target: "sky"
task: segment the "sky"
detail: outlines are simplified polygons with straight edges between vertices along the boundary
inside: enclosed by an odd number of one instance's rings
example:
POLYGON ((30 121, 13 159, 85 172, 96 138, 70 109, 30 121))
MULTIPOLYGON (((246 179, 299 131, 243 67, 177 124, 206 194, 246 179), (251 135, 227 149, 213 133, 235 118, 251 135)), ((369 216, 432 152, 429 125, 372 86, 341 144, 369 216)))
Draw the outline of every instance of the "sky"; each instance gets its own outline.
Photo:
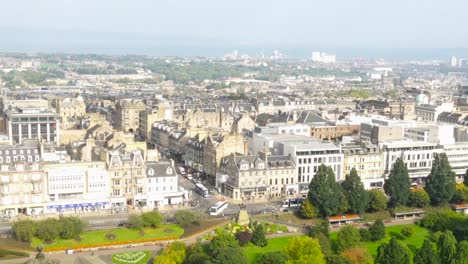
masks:
POLYGON ((292 49, 378 49, 443 49, 468 48, 467 20, 468 1, 464 0, 272 0, 69 0, 16 0, 1 2, 0 29, 0 51, 91 51, 139 53, 150 52, 164 47, 170 53, 182 52, 186 49, 203 51, 208 49, 217 52, 234 48, 257 49, 267 48, 292 49))

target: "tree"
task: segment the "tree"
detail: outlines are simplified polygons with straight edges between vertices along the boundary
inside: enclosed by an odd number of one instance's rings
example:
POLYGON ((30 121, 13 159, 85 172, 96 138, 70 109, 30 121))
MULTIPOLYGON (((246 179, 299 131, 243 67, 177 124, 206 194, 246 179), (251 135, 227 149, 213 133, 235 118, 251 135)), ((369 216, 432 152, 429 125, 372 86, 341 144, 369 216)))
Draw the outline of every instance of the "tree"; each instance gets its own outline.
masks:
POLYGON ((320 248, 319 242, 315 239, 308 237, 294 237, 290 239, 287 245, 284 249, 284 252, 290 257, 290 261, 287 263, 305 263, 326 264, 324 256, 320 248))
POLYGON ((341 255, 347 259, 351 261, 351 263, 356 264, 372 264, 373 260, 367 250, 360 247, 352 247, 354 248, 345 249, 347 250, 343 251, 341 255))
POLYGON ((257 246, 264 247, 268 245, 268 241, 266 238, 265 233, 265 229, 263 224, 258 224, 260 225, 257 225, 252 235, 252 239, 251 240, 252 243, 257 246))
POLYGON ((406 165, 401 158, 398 158, 394 164, 392 169, 387 179, 385 180, 384 187, 385 192, 390 198, 389 202, 391 206, 405 205, 407 204, 410 192, 411 184, 408 172, 406 165))
POLYGON ((134 229, 142 229, 144 227, 144 223, 142 217, 138 215, 130 215, 127 221, 129 226, 134 229))
POLYGON ((353 168, 342 183, 342 188, 349 206, 349 211, 352 213, 360 213, 364 212, 367 208, 369 203, 369 196, 365 189, 360 177, 359 177, 355 168, 353 168))
POLYGON ((303 218, 307 218, 308 219, 312 218, 317 217, 318 213, 316 208, 314 206, 309 199, 306 199, 302 204, 300 207, 299 211, 299 215, 303 218))
POLYGON ((342 202, 345 198, 342 192, 341 187, 336 181, 334 173, 332 169, 323 164, 318 167, 318 171, 312 179, 309 188, 308 198, 312 204, 316 207, 318 211, 321 216, 328 216, 340 213, 342 210, 343 203, 342 202))
POLYGON ((408 206, 417 207, 421 208, 429 205, 430 203, 430 198, 426 191, 423 189, 416 189, 411 191, 409 197, 408 202, 408 206))
POLYGON ((368 191, 369 197, 369 204, 368 208, 370 212, 382 211, 386 209, 387 209, 387 198, 383 192, 379 190, 375 189, 368 191))
POLYGON ((211 263, 216 264, 247 264, 249 263, 243 251, 238 247, 223 247, 215 250, 212 254, 211 263))
POLYGON ((200 242, 196 241, 198 242, 196 243, 191 246, 187 248, 186 255, 183 264, 205 264, 209 262, 210 258, 205 252, 203 249, 203 247, 200 242))
POLYGON ((457 254, 453 262, 453 264, 468 264, 468 241, 461 241, 458 245, 457 249, 457 254))
POLYGON ((403 226, 403 227, 401 231, 401 234, 405 237, 411 237, 414 233, 415 231, 413 226, 411 225, 407 225, 403 226))
POLYGON ((61 230, 61 226, 60 222, 56 219, 50 218, 43 220, 38 223, 37 233, 37 237, 44 241, 52 241, 59 236, 61 230))
POLYGON ((14 235, 17 240, 26 242, 30 242, 36 233, 37 228, 37 224, 34 221, 30 220, 22 220, 15 222, 12 227, 12 230, 14 235))
POLYGON ((235 235, 235 237, 239 243, 240 246, 244 246, 248 244, 251 241, 252 237, 252 232, 251 234, 249 230, 244 230, 242 231, 238 231, 235 235))
POLYGON ((286 254, 282 252, 268 252, 261 255, 258 258, 256 262, 258 264, 284 264, 289 260, 289 256, 286 254))
POLYGON ((377 255, 375 259, 375 264, 396 264, 394 263, 403 264, 411 264, 411 258, 409 249, 405 246, 401 245, 396 239, 392 237, 388 243, 384 243, 379 246, 377 251, 377 255))
POLYGON ((354 263, 344 257, 343 256, 334 254, 335 255, 332 255, 326 256, 326 263, 329 264, 352 264, 354 263))
POLYGON ((438 264, 440 263, 439 258, 434 248, 434 246, 430 239, 426 238, 423 243, 424 244, 420 247, 422 248, 417 249, 414 256, 413 261, 414 264, 438 264))
POLYGON ((451 262, 455 259, 457 252, 457 242, 451 231, 444 231, 439 237, 437 243, 438 252, 439 258, 441 261, 441 263, 453 263, 451 262))
POLYGON ((328 256, 333 254, 332 246, 330 238, 323 233, 319 233, 315 238, 317 239, 320 245, 322 251, 325 256, 328 256))
POLYGON ((464 182, 463 180, 464 185, 468 187, 468 169, 467 169, 464 176, 464 182))
POLYGON ((372 241, 372 237, 370 232, 369 229, 365 228, 360 228, 359 230, 362 242, 363 241, 372 241))
POLYGON ((328 237, 329 235, 329 229, 330 225, 328 221, 326 220, 318 220, 315 225, 311 227, 311 228, 308 235, 315 238, 321 233, 328 237))
POLYGON ((463 184, 456 184, 456 189, 454 194, 451 200, 451 202, 456 203, 463 203, 467 201, 468 201, 468 187, 463 184))
POLYGON ((336 248, 338 252, 342 252, 347 249, 350 248, 355 247, 360 241, 360 234, 358 229, 350 225, 347 225, 340 229, 338 233, 336 245, 336 248))
POLYGON ((61 226, 60 237, 64 239, 71 239, 76 237, 80 235, 83 231, 84 225, 82 221, 79 218, 75 217, 62 217, 61 219, 60 217, 61 226))
POLYGON ((380 240, 384 238, 386 234, 386 229, 384 224, 382 220, 380 219, 379 219, 375 221, 369 229, 370 236, 372 241, 376 241, 380 240))
POLYGON ((220 233, 213 238, 211 242, 208 246, 209 252, 213 252, 218 249, 226 247, 239 247, 239 244, 232 234, 220 233))
POLYGON ((186 210, 180 210, 182 211, 177 211, 174 215, 174 217, 177 223, 184 227, 188 226, 197 222, 197 220, 196 216, 193 212, 186 210))
POLYGON ((425 189, 430 197, 432 205, 439 205, 448 203, 452 198, 455 192, 456 179, 456 174, 452 170, 447 157, 445 153, 438 154, 436 153, 433 161, 432 168, 430 173, 426 179, 425 183, 425 189))
POLYGON ((186 254, 186 247, 184 243, 182 242, 174 242, 170 244, 162 251, 162 253, 156 256, 155 257, 153 261, 154 264, 182 264, 184 261, 186 254))
POLYGON ((150 211, 152 212, 147 212, 142 214, 141 217, 143 221, 145 227, 151 227, 155 228, 159 226, 160 226, 163 221, 163 217, 162 214, 157 211, 150 211))

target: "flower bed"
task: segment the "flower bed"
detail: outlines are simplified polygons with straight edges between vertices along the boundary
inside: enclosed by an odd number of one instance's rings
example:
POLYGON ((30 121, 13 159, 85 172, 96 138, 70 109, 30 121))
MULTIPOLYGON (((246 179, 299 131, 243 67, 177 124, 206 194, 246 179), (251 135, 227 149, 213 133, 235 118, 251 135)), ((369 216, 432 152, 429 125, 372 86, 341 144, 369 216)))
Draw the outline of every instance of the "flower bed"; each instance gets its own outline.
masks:
POLYGON ((117 253, 113 255, 112 256, 112 262, 116 264, 143 264, 147 262, 151 256, 151 253, 148 251, 134 251, 132 252, 117 253))

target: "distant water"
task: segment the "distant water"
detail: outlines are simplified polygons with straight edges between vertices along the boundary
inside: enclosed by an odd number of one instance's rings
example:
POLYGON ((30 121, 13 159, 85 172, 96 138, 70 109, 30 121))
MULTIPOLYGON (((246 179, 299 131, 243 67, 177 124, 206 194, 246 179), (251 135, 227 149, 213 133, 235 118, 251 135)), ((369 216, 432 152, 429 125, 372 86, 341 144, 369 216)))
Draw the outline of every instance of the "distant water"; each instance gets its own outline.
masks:
POLYGON ((141 54, 159 56, 194 56, 219 57, 235 49, 240 53, 254 56, 262 54, 269 57, 276 48, 289 58, 299 59, 310 58, 312 51, 319 51, 336 54, 338 60, 349 59, 357 57, 372 59, 382 58, 392 60, 443 60, 448 61, 452 55, 462 58, 468 58, 468 48, 439 49, 431 48, 371 48, 308 46, 303 45, 299 47, 289 46, 281 47, 261 46, 249 46, 235 45, 224 41, 167 36, 169 37, 151 36, 142 34, 124 33, 57 32, 43 31, 7 30, 0 28, 0 52, 20 52, 35 53, 39 52, 52 53, 58 52, 75 53, 114 54, 141 54))

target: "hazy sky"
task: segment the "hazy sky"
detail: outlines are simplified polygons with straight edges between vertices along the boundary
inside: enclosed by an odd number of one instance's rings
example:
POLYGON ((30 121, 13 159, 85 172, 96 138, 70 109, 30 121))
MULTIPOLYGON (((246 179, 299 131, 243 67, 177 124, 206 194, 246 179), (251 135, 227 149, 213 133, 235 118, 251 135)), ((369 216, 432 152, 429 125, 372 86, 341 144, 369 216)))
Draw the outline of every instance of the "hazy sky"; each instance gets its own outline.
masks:
POLYGON ((109 35, 119 36, 124 43, 137 35, 139 39, 156 39, 178 45, 190 43, 215 43, 257 47, 264 45, 283 47, 302 47, 313 46, 317 47, 402 48, 451 48, 468 47, 468 1, 464 0, 278 0, 85 0, 15 0, 1 2, 0 29, 0 48, 4 45, 12 45, 25 46, 55 41, 64 45, 70 42, 79 42, 84 44, 105 43, 116 40, 109 35), (42 42, 38 41, 43 33, 42 42))

